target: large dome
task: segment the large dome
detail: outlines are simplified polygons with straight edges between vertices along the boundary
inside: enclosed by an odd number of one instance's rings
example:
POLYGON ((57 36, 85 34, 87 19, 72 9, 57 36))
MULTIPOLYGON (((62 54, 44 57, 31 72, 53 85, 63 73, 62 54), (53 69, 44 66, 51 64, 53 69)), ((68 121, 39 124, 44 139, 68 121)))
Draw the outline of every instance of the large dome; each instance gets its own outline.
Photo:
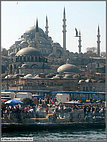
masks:
MULTIPOLYGON (((35 35, 36 31, 36 26, 35 26, 28 28, 25 33, 27 34, 31 34, 35 35)), ((39 36, 47 38, 46 34, 44 32, 41 28, 38 27, 39 32, 39 36)))
POLYGON ((69 64, 63 64, 65 65, 61 65, 57 70, 58 73, 70 72, 79 73, 80 71, 75 65, 69 64))
POLYGON ((27 33, 35 31, 35 26, 28 28, 25 33, 27 33))
POLYGON ((36 56, 40 56, 41 55, 39 51, 36 49, 32 47, 26 47, 28 48, 24 48, 17 52, 16 56, 21 56, 26 55, 33 56, 31 55, 36 56))

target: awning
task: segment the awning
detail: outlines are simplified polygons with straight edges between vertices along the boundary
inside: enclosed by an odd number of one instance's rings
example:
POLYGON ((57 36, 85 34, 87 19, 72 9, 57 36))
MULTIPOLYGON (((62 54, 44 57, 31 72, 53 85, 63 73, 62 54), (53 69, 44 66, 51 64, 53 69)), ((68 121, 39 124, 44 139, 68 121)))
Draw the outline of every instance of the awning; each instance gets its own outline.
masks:
POLYGON ((2 103, 3 102, 7 101, 7 99, 1 99, 2 103))

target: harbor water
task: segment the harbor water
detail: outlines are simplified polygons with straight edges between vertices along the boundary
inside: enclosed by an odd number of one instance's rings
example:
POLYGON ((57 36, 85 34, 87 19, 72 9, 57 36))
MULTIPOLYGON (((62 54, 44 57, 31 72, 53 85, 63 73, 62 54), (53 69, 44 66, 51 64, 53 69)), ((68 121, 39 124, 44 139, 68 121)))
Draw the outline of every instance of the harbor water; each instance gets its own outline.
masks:
POLYGON ((90 141, 88 142, 99 141, 104 142, 106 140, 106 136, 105 129, 90 129, 78 130, 68 129, 64 130, 60 129, 57 130, 53 129, 51 130, 35 130, 31 131, 27 130, 23 131, 15 131, 9 132, 9 130, 7 134, 7 132, 3 132, 2 135, 2 137, 33 137, 35 141, 40 142, 58 142, 56 141, 60 142, 81 141, 90 141))

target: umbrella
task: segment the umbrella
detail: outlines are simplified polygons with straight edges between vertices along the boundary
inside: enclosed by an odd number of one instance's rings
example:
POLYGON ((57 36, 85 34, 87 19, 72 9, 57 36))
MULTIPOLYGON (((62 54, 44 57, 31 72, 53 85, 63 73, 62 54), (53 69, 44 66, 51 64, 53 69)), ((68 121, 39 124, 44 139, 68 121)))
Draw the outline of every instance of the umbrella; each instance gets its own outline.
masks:
POLYGON ((5 103, 5 104, 12 105, 22 104, 24 103, 18 100, 10 100, 6 102, 5 103))

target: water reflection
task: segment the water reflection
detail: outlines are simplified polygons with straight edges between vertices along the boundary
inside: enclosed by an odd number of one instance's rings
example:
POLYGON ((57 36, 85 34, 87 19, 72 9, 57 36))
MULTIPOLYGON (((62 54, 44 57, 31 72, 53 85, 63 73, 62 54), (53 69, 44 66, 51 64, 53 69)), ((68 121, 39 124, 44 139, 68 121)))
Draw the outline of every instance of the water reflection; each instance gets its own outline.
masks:
POLYGON ((65 130, 57 130, 54 129, 50 130, 42 130, 30 131, 26 130, 25 132, 23 131, 12 132, 4 133, 6 132, 2 133, 3 138, 4 137, 33 137, 34 139, 35 140, 39 142, 46 141, 64 141, 62 142, 69 141, 83 141, 81 140, 88 141, 86 140, 91 141, 95 141, 99 140, 104 141, 106 137, 105 131, 104 129, 88 130, 89 129, 82 130, 78 131, 80 130, 72 130, 74 129, 70 130, 71 129, 65 130))

